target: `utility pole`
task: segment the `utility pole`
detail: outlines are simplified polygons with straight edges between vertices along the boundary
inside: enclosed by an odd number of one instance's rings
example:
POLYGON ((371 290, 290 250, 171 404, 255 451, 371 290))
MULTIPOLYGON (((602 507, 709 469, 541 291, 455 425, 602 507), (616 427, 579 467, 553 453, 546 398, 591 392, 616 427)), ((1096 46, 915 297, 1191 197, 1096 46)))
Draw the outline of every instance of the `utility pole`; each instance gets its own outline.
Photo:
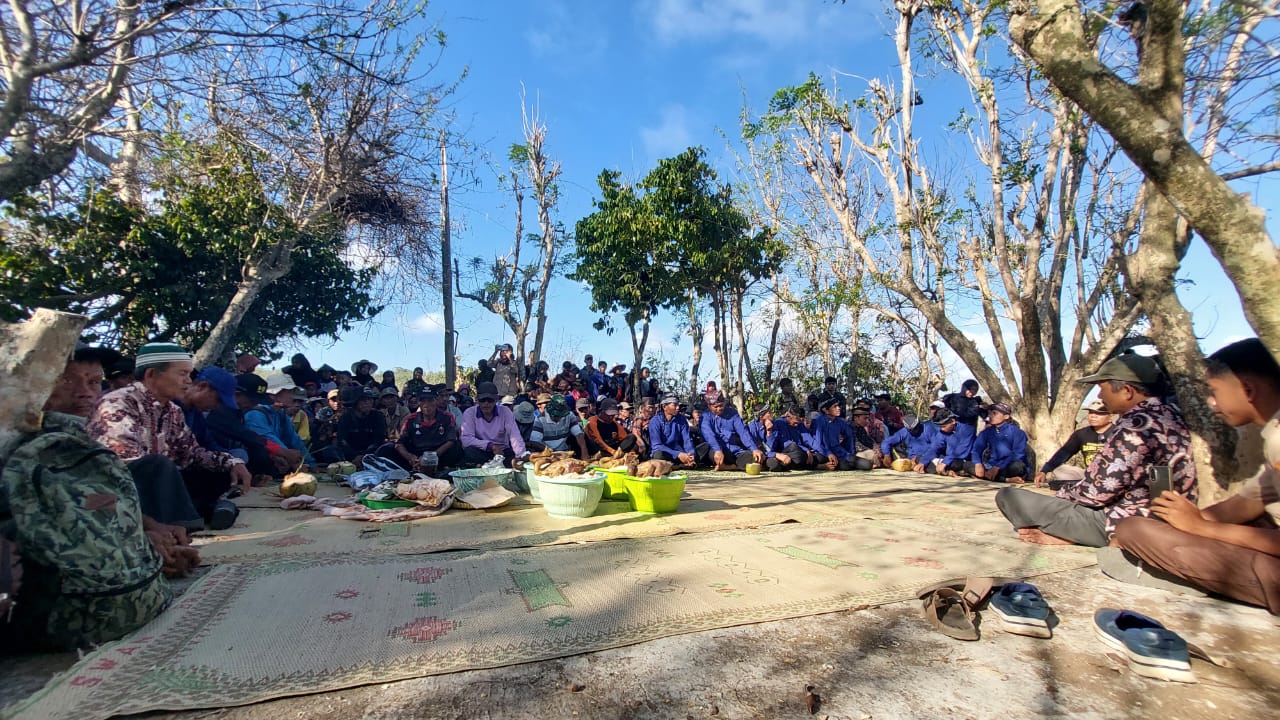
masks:
POLYGON ((441 131, 440 144, 441 170, 441 251, 442 273, 442 299, 444 322, 444 345, 445 379, 450 390, 456 387, 457 373, 454 342, 455 338, 454 321, 452 264, 448 186, 447 144, 445 131, 441 131))

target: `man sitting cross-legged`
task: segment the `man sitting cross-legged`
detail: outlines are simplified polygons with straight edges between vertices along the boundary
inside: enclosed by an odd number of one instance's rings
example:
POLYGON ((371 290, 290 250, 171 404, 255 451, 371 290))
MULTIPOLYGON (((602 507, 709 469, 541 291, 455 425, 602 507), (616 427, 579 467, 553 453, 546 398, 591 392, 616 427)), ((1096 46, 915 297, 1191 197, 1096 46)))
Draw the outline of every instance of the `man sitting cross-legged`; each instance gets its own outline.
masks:
MULTIPOLYGON (((40 430, 22 438, 0 467, 0 547, 13 542, 25 565, 24 581, 8 622, 0 615, 0 648, 7 650, 37 648, 75 649, 114 640, 144 625, 167 607, 172 595, 161 575, 182 576, 201 563, 183 528, 162 523, 143 513, 144 504, 129 468, 119 457, 88 436, 84 421, 100 397, 104 362, 112 353, 96 348, 80 348, 67 363, 45 403, 40 430)), ((192 517, 196 515, 177 476, 174 492, 181 495, 192 517)), ((0 573, 10 572, 8 557, 0 573)))
POLYGON ((187 426, 181 408, 173 402, 182 397, 191 380, 192 363, 190 354, 176 344, 153 343, 142 346, 137 355, 134 385, 105 394, 90 415, 86 426, 90 437, 106 446, 127 463, 138 485, 145 513, 165 523, 180 524, 193 520, 188 515, 191 508, 217 529, 223 529, 234 521, 234 507, 220 504, 219 498, 235 484, 246 492, 251 485, 251 474, 242 460, 226 453, 210 451, 200 446, 187 426), (186 494, 175 491, 179 484, 185 485, 186 494))
POLYGON ((1177 409, 1161 400, 1158 395, 1166 383, 1157 363, 1149 357, 1127 354, 1109 360, 1095 373, 1077 382, 1096 384, 1106 408, 1118 415, 1116 426, 1092 461, 1083 480, 1058 491, 1056 498, 1020 488, 1005 488, 996 493, 996 505, 1014 527, 1022 541, 1043 544, 1076 544, 1097 547, 1106 546, 1119 520, 1144 512, 1149 505, 1148 468, 1152 466, 1173 466, 1174 487, 1194 500, 1197 492, 1195 467, 1188 456, 1190 435, 1177 409), (1174 463, 1181 456, 1186 461, 1174 463))
POLYGON ((1203 510, 1181 494, 1166 491, 1151 501, 1151 517, 1132 517, 1119 521, 1112 543, 1135 555, 1150 568, 1173 575, 1203 589, 1268 609, 1274 615, 1280 615, 1280 466, 1280 366, 1259 340, 1249 339, 1228 345, 1207 358, 1210 403, 1218 415, 1235 428, 1254 423, 1263 428, 1265 464, 1234 496, 1203 510))
POLYGON ((1084 468, 1088 466, 1096 452, 1102 447, 1106 433, 1111 429, 1114 417, 1100 400, 1095 400, 1085 405, 1087 416, 1086 425, 1074 431, 1061 448, 1046 461, 1034 478, 1036 486, 1042 486, 1047 482, 1052 489, 1073 482, 1077 482, 1084 478, 1084 468), (1065 464, 1077 454, 1084 460, 1082 466, 1065 464))
POLYGON ((745 470, 748 464, 765 462, 763 448, 755 444, 741 417, 734 408, 727 405, 722 393, 709 402, 709 412, 702 414, 700 425, 704 444, 698 448, 699 459, 705 463, 710 463, 715 470, 745 470))
POLYGON ((1006 402, 989 405, 987 426, 976 436, 971 453, 971 462, 966 465, 966 472, 974 477, 1017 484, 1025 483, 1028 472, 1028 435, 1011 419, 1012 409, 1006 402))

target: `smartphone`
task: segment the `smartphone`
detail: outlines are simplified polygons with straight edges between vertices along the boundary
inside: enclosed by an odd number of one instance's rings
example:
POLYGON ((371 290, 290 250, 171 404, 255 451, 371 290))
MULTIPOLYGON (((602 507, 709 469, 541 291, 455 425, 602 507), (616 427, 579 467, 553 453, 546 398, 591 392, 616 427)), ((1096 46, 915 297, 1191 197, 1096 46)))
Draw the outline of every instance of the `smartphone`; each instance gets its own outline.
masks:
POLYGON ((1168 466, 1152 466, 1148 468, 1148 480, 1150 496, 1153 499, 1159 497, 1165 490, 1173 490, 1172 481, 1172 467, 1168 466))

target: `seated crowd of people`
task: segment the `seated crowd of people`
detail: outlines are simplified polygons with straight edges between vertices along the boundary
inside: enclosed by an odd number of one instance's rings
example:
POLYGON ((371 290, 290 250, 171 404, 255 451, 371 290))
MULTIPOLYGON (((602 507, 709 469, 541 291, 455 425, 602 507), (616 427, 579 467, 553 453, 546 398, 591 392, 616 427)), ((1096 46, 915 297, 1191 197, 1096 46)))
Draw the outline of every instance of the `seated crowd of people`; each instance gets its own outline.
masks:
POLYGON ((970 477, 1012 484, 1049 484, 1055 495, 1006 486, 994 500, 1024 542, 1121 547, 1127 559, 1200 587, 1280 612, 1280 368, 1259 341, 1250 339, 1224 348, 1209 358, 1211 402, 1231 425, 1263 425, 1268 465, 1232 499, 1200 511, 1188 431, 1157 361, 1134 353, 1117 356, 1078 382, 1096 386, 1100 397, 1084 406, 1087 421, 1039 468, 1009 403, 983 400, 973 379, 929 405, 927 420, 899 410, 888 393, 848 402, 833 376, 802 398, 790 379, 781 379, 770 403, 756 404, 744 415, 713 382, 688 401, 662 388, 646 367, 634 372, 586 357, 581 368, 567 361, 553 378, 546 363, 521 364, 505 344, 455 388, 426 382, 420 367, 403 386, 369 359, 340 371, 297 354, 278 374, 258 375, 259 358, 240 354, 234 372, 217 367, 194 368, 190 352, 173 344, 148 343, 131 359, 106 349, 82 346, 70 357, 45 405, 42 429, 5 458, 0 494, 0 581, 13 577, 19 555, 28 571, 25 596, 0 583, 0 620, 15 610, 21 622, 0 622, 0 638, 16 647, 35 641, 76 648, 118 637, 157 615, 171 599, 164 577, 185 575, 200 562, 189 533, 232 526, 239 512, 232 500, 252 486, 310 466, 380 457, 411 471, 435 473, 499 461, 508 466, 539 449, 572 452, 582 459, 631 453, 690 469, 864 471, 884 467, 951 478, 970 477), (1151 497, 1151 468, 1165 469, 1170 491, 1151 497), (51 478, 59 479, 60 495, 48 493, 51 478), (124 547, 102 551, 107 538, 124 547))

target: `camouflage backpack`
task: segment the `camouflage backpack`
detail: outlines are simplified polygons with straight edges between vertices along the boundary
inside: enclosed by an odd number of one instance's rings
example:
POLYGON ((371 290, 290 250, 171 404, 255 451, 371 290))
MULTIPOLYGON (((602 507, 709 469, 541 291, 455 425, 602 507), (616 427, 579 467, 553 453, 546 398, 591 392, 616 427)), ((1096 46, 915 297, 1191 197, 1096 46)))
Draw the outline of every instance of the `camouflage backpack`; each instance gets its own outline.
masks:
POLYGON ((7 492, 27 581, 18 600, 15 616, 36 625, 29 629, 40 634, 43 641, 67 648, 83 647, 119 638, 152 620, 168 605, 173 596, 161 571, 162 561, 145 534, 137 490, 127 466, 113 452, 88 438, 81 418, 51 412, 44 417, 43 431, 26 438, 5 461, 0 479, 0 491, 7 492))

